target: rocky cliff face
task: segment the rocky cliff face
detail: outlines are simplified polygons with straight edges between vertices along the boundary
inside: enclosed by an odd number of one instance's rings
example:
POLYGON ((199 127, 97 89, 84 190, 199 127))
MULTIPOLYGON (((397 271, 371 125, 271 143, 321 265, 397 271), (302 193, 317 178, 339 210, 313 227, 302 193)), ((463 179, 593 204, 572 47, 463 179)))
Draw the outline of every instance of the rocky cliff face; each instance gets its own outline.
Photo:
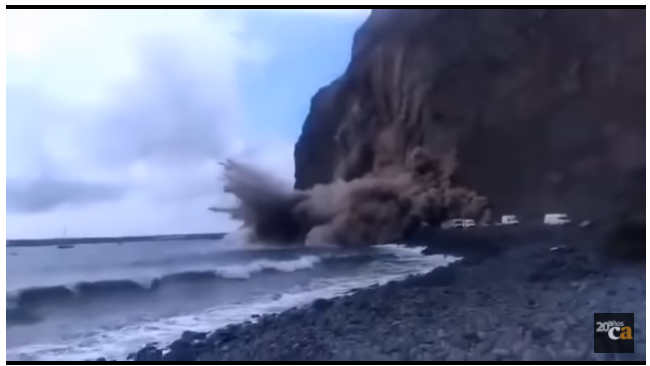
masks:
POLYGON ((538 10, 534 9, 506 10, 409 9, 405 10, 375 10, 356 33, 349 67, 341 77, 317 92, 295 150, 296 189, 303 189, 338 179, 348 180, 367 175, 390 174, 391 167, 403 165, 415 147, 423 147, 435 155, 455 161, 454 182, 487 197, 496 213, 515 213, 526 219, 540 219, 544 212, 565 212, 573 217, 596 220, 625 216, 645 221, 645 10, 538 10))

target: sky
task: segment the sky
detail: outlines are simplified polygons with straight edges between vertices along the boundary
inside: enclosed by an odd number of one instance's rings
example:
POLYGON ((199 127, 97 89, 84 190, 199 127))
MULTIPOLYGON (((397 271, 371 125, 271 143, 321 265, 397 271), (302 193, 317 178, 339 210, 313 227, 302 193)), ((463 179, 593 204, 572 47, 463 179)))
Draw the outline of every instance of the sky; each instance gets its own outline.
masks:
POLYGON ((219 162, 229 157, 243 160, 275 174, 289 184, 293 183, 293 146, 299 134, 314 93, 342 74, 349 60, 353 34, 370 12, 366 10, 7 10, 7 189, 7 238, 31 238, 142 235, 233 231, 239 224, 207 210, 208 206, 234 203, 221 191, 219 162))

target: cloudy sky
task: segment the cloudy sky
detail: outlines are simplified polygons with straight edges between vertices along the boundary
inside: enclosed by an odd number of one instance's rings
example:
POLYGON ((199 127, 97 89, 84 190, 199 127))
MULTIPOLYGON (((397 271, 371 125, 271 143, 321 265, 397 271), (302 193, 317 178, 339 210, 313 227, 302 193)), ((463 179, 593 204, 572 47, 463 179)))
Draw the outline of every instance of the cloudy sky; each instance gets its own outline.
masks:
POLYGON ((237 224, 206 210, 209 205, 230 202, 220 191, 218 162, 226 157, 236 157, 256 164, 293 183, 292 151, 314 92, 340 74, 348 62, 353 32, 367 16, 368 11, 342 10, 307 11, 293 10, 8 10, 7 17, 7 237, 28 238, 70 236, 130 235, 211 232, 232 229, 237 224))

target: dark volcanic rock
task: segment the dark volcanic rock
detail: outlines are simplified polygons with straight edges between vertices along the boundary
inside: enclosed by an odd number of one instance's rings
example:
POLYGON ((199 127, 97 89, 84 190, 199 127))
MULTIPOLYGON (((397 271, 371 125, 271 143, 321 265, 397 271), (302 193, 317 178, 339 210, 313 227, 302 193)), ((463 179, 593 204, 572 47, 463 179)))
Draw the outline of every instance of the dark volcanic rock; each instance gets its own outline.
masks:
MULTIPOLYGON (((163 360, 181 362, 197 361, 220 362, 245 361, 426 361, 451 360, 496 361, 500 360, 559 361, 575 360, 581 361, 624 360, 645 360, 645 269, 640 266, 605 266, 591 247, 596 243, 564 242, 559 248, 555 243, 534 241, 524 245, 513 245, 499 254, 487 256, 479 263, 449 265, 420 276, 413 276, 381 286, 358 289, 352 294, 332 299, 319 299, 307 307, 295 308, 276 314, 262 314, 257 321, 230 325, 209 334, 186 332, 169 346, 163 360), (635 354, 610 356, 593 353, 593 312, 635 312, 635 354)), ((163 352, 149 345, 132 356, 137 360, 159 360, 163 352)))
MULTIPOLYGON (((489 256, 479 264, 449 267, 382 286, 358 290, 353 294, 328 301, 327 311, 321 310, 325 302, 319 301, 305 308, 293 309, 275 315, 263 315, 257 323, 231 326, 227 333, 240 335, 228 342, 200 355, 199 360, 212 362, 293 360, 310 361, 353 361, 370 360, 403 361, 470 360, 480 361, 515 360, 551 361, 566 360, 595 361, 601 356, 593 353, 593 312, 632 311, 641 325, 645 320, 645 271, 639 267, 624 268, 600 266, 592 250, 579 242, 565 250, 551 251, 552 243, 515 246, 497 256, 489 256), (565 270, 531 283, 526 279, 549 262, 561 259, 565 270), (453 280, 445 284, 438 282, 452 274, 453 280), (618 289, 616 296, 608 295, 610 289, 618 289)), ((635 329, 636 354, 629 356, 631 360, 645 360, 645 332, 640 325, 638 337, 635 329)))
POLYGON ((618 260, 635 261, 645 261, 646 234, 645 229, 645 217, 643 221, 638 219, 620 220, 614 228, 609 234, 605 245, 608 252, 612 254, 612 259, 618 260))
POLYGON ((314 310, 319 311, 324 311, 328 309, 328 308, 332 306, 332 301, 327 299, 318 299, 313 302, 312 307, 314 310))
POLYGON ((203 340, 207 337, 207 333, 203 332, 186 331, 181 335, 181 339, 190 342, 199 340, 203 340))
POLYGON ((162 351, 154 346, 146 346, 136 353, 135 356, 134 361, 143 362, 158 362, 163 361, 163 355, 162 351))
POLYGON ((339 178, 350 179, 368 174, 386 164, 402 164, 414 147, 424 146, 442 156, 454 155, 458 162, 455 178, 458 184, 476 191, 490 200, 495 213, 518 213, 522 219, 540 219, 544 212, 565 212, 577 219, 607 222, 618 217, 640 217, 639 223, 645 221, 645 9, 384 9, 374 11, 355 35, 351 63, 342 76, 316 94, 295 150, 296 188, 303 189, 339 178))
POLYGON ((193 344, 189 341, 182 338, 175 341, 169 345, 169 351, 165 354, 164 359, 166 361, 195 361, 197 357, 193 344))

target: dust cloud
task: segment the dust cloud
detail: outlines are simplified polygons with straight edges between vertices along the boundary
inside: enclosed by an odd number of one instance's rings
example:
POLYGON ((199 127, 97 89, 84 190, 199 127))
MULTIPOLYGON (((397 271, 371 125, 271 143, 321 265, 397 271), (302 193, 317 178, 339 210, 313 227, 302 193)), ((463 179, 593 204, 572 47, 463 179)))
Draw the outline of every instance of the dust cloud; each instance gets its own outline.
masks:
POLYGON ((450 218, 472 218, 480 221, 488 219, 489 213, 487 200, 470 190, 452 185, 455 161, 452 157, 435 158, 419 147, 411 152, 404 166, 384 169, 350 181, 338 180, 328 184, 317 185, 307 190, 294 190, 283 185, 273 177, 248 165, 232 160, 224 162, 224 191, 233 195, 238 199, 238 204, 231 208, 213 208, 212 211, 228 213, 233 219, 242 221, 249 233, 251 242, 290 245, 309 245, 366 246, 398 241, 422 225, 436 225, 450 218))

